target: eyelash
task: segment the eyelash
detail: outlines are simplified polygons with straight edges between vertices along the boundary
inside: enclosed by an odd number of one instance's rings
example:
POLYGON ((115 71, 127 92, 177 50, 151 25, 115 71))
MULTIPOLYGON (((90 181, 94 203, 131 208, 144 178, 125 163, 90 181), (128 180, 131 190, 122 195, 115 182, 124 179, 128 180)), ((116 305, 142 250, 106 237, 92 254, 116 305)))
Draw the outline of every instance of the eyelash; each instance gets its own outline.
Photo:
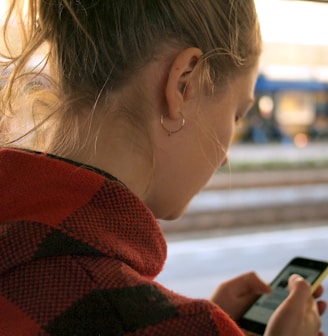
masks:
POLYGON ((238 126, 239 121, 240 122, 242 118, 240 115, 236 115, 235 118, 235 122, 238 126))

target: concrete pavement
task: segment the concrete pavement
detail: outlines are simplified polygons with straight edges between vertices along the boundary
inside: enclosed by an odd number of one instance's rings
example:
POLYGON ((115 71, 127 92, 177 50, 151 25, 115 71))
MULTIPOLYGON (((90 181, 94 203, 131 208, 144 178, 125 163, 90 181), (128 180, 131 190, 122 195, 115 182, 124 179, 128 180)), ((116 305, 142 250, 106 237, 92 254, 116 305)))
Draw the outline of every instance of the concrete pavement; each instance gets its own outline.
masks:
POLYGON ((231 146, 229 153, 232 169, 233 169, 234 164, 244 164, 251 163, 249 164, 272 163, 290 163, 301 164, 305 162, 316 162, 318 163, 324 161, 328 162, 328 142, 321 142, 317 143, 310 143, 304 147, 298 147, 292 144, 260 144, 256 145, 250 144, 236 144, 231 146))

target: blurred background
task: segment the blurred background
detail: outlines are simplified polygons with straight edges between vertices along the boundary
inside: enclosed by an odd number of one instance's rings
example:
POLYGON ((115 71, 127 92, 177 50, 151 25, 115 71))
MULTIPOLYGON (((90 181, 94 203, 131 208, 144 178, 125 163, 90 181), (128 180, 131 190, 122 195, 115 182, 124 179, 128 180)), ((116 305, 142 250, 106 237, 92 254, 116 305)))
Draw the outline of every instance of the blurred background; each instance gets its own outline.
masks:
MULTIPOLYGON (((238 127, 230 153, 230 163, 213 177, 205 188, 194 199, 185 215, 179 220, 168 222, 160 221, 168 242, 169 251, 167 263, 158 280, 173 290, 192 297, 209 297, 219 283, 232 277, 251 270, 257 271, 266 281, 270 282, 280 269, 293 257, 298 256, 328 260, 328 64, 328 1, 264 0, 255 0, 262 29, 264 46, 256 88, 256 102, 246 118, 238 127)), ((323 329, 328 335, 328 312, 323 318, 323 329)), ((33 60, 31 66, 37 66, 42 58, 42 49, 39 56, 33 60)), ((0 0, 0 13, 4 13, 7 1, 0 0)), ((20 44, 14 29, 10 35, 14 42, 20 44)), ((325 299, 328 300, 328 279, 323 283, 326 287, 325 299)), ((4 44, 1 38, 0 49, 4 44)))

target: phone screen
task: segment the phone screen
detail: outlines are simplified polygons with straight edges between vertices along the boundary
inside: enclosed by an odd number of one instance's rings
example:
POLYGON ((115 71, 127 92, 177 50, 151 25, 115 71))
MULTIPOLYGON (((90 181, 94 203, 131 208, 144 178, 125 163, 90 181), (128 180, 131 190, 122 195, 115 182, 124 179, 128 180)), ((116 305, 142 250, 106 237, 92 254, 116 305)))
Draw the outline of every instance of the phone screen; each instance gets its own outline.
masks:
POLYGON ((277 307, 286 299, 289 294, 288 285, 288 279, 293 274, 298 274, 300 275, 311 284, 315 283, 317 279, 321 276, 328 264, 301 258, 296 258, 288 264, 278 275, 271 284, 272 292, 266 295, 262 295, 246 312, 240 322, 240 326, 248 330, 263 334, 269 319, 277 307), (320 264, 326 264, 324 266, 320 264), (313 265, 313 267, 309 266, 313 265))

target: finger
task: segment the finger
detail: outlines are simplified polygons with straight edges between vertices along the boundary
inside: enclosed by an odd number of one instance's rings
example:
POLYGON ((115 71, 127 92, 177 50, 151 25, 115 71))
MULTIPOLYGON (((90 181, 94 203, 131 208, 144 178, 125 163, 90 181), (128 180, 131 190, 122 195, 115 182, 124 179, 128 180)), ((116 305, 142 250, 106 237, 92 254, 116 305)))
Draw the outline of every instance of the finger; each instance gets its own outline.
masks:
POLYGON ((321 284, 314 292, 313 294, 314 298, 318 298, 323 295, 324 291, 324 288, 321 284))
POLYGON ((256 294, 264 294, 271 293, 271 287, 265 282, 254 272, 250 272, 250 273, 245 274, 245 278, 246 286, 248 290, 248 292, 256 294))
POLYGON ((327 303, 324 301, 319 301, 317 302, 318 310, 319 314, 322 315, 323 315, 327 308, 327 303))
POLYGON ((303 302, 304 303, 308 301, 309 297, 311 297, 311 287, 309 283, 303 279, 300 275, 296 274, 294 274, 290 276, 288 284, 290 292, 290 299, 296 299, 299 303, 303 302))

